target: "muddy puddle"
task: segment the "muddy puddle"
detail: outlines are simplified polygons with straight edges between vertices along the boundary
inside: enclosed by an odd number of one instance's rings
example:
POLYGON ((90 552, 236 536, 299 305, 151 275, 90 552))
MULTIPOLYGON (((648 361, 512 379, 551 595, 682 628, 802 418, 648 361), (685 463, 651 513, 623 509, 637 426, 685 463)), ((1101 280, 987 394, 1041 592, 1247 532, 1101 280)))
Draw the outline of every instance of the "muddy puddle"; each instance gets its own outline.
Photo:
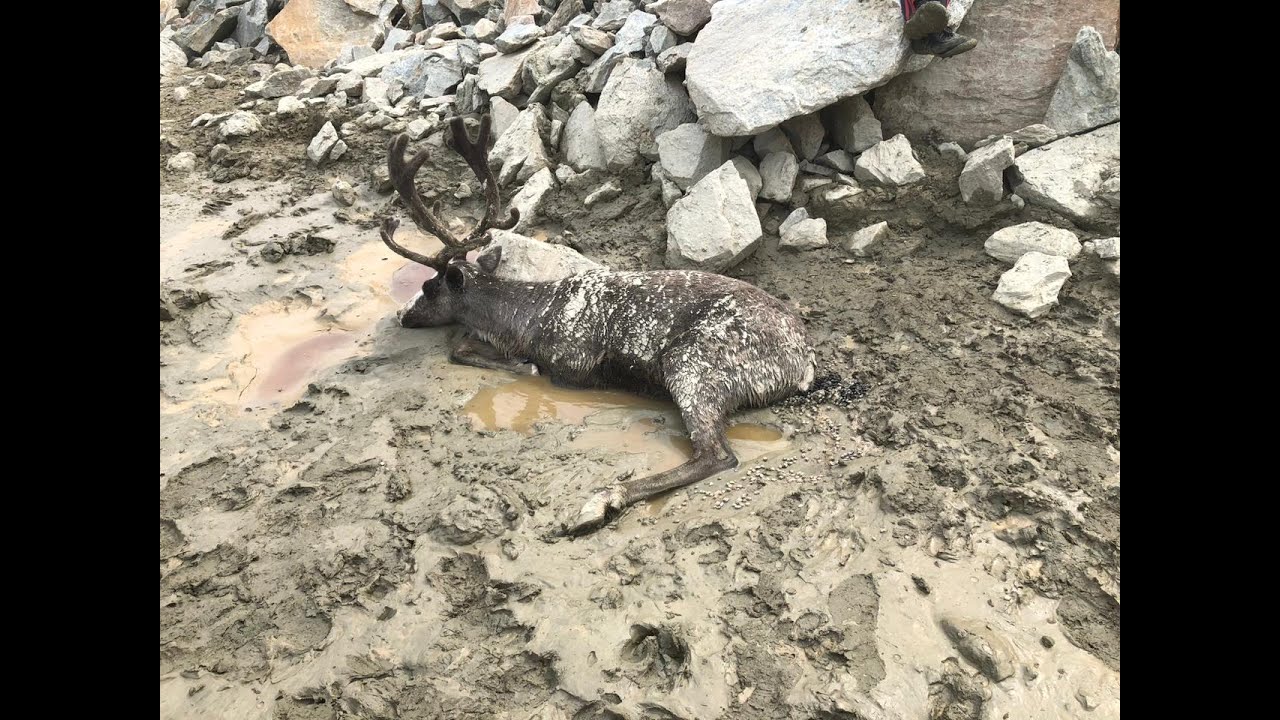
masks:
MULTIPOLYGON (((523 377, 483 389, 463 407, 462 412, 476 430, 510 430, 531 435, 539 423, 551 422, 584 426, 569 446, 578 450, 600 449, 621 453, 649 455, 648 472, 660 472, 677 466, 691 458, 692 448, 676 409, 671 403, 618 391, 557 388, 547 377, 523 377)), ((790 445, 776 429, 753 423, 732 424, 727 433, 732 447, 743 464, 770 453, 784 450, 790 445)))

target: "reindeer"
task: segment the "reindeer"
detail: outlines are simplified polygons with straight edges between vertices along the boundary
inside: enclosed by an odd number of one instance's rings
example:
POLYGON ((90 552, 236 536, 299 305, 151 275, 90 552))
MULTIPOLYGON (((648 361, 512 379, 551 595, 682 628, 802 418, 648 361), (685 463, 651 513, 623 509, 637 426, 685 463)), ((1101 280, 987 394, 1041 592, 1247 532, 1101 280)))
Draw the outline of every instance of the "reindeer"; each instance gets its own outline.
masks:
POLYGON ((443 250, 430 257, 406 249, 393 239, 399 223, 390 217, 382 222, 381 237, 390 250, 437 271, 396 315, 402 327, 412 328, 462 324, 470 333, 451 353, 452 362, 481 368, 548 375, 556 385, 571 387, 613 387, 673 399, 684 421, 694 448, 692 458, 680 467, 648 477, 615 483, 594 493, 565 531, 573 535, 595 528, 631 504, 701 480, 739 464, 725 436, 727 415, 742 407, 761 407, 810 389, 815 376, 815 354, 808 343, 803 322, 780 301, 746 282, 707 272, 672 270, 633 272, 593 270, 552 282, 516 282, 497 277, 502 247, 490 248, 470 262, 466 253, 489 243, 489 230, 514 228, 520 214, 513 208, 505 220, 499 219, 499 186, 488 163, 489 115, 481 118, 478 140, 472 141, 461 117, 452 119, 453 146, 484 185, 486 208, 483 218, 464 238, 453 235, 427 206, 416 188, 414 177, 429 155, 425 149, 406 162, 407 135, 398 135, 389 146, 388 167, 393 184, 415 224, 444 243, 443 250))

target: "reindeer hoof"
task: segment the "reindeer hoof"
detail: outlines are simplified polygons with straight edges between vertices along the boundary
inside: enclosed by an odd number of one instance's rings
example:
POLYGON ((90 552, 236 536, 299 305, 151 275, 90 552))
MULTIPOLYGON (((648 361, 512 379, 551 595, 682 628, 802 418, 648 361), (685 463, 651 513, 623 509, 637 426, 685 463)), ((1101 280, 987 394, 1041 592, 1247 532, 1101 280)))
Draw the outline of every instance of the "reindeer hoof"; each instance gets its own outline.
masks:
POLYGON ((575 519, 571 522, 566 530, 566 535, 578 535, 595 529, 606 522, 610 517, 625 508, 625 500, 623 491, 616 487, 597 492, 590 498, 585 503, 575 519))

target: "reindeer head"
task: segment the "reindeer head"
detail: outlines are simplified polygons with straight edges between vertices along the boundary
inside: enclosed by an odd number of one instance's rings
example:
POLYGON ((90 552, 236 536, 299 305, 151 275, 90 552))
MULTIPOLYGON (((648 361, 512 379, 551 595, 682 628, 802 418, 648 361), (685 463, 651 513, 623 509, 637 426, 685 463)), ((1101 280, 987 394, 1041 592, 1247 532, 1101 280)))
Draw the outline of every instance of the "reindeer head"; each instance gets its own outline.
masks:
POLYGON ((385 218, 381 231, 382 240, 393 251, 402 256, 435 269, 437 274, 425 282, 420 292, 396 314, 403 327, 429 327, 455 323, 464 306, 467 292, 480 274, 492 274, 501 260, 500 249, 491 250, 474 263, 467 261, 467 253, 488 243, 490 228, 509 229, 518 223, 519 212, 512 208, 506 221, 496 220, 500 205, 498 182, 488 164, 488 143, 490 131, 490 116, 481 117, 479 137, 471 141, 462 117, 455 117, 451 123, 454 149, 461 155, 484 186, 486 205, 485 215, 465 237, 459 237, 450 232, 438 218, 438 214, 429 210, 416 188, 414 177, 430 155, 426 148, 406 162, 405 155, 409 137, 402 134, 393 139, 389 149, 388 167, 391 180, 410 215, 420 229, 437 237, 444 245, 440 252, 427 256, 411 251, 395 242, 394 235, 399 223, 395 218, 385 218))

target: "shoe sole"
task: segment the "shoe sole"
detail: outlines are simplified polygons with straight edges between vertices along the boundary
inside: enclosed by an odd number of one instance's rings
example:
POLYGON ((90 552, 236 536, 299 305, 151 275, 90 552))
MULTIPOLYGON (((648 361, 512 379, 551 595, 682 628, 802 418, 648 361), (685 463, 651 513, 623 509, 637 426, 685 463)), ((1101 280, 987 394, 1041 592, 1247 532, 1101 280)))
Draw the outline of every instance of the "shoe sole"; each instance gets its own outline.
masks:
POLYGON ((971 38, 965 42, 959 45, 955 48, 939 56, 943 58, 951 58, 969 51, 975 48, 978 44, 977 40, 971 38))
POLYGON ((908 40, 917 40, 945 29, 948 21, 947 9, 939 2, 929 2, 918 8, 906 24, 904 31, 908 40))

